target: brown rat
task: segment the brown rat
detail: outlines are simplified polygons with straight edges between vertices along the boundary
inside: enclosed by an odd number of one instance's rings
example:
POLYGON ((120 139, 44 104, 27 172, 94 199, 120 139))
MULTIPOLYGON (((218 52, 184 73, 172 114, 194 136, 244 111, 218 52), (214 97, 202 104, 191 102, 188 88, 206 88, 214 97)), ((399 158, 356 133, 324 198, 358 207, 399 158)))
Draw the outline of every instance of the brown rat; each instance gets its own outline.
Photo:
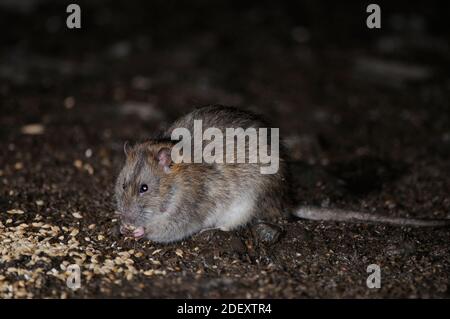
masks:
POLYGON ((448 220, 424 220, 386 217, 364 213, 313 207, 296 207, 293 203, 290 190, 289 171, 284 152, 280 148, 278 172, 271 174, 261 174, 259 161, 255 163, 175 163, 171 155, 171 151, 177 141, 170 140, 173 129, 183 127, 190 131, 194 130, 194 120, 202 120, 204 128, 213 127, 223 130, 227 128, 265 128, 269 127, 262 119, 252 113, 225 106, 209 106, 195 110, 179 119, 159 137, 125 149, 126 161, 117 179, 115 191, 118 212, 121 220, 121 233, 137 238, 144 237, 156 242, 170 242, 177 241, 206 229, 216 228, 227 231, 252 223, 263 240, 271 242, 278 238, 279 230, 275 223, 278 218, 292 215, 302 218, 317 220, 360 221, 416 226, 441 226, 450 224, 448 220))

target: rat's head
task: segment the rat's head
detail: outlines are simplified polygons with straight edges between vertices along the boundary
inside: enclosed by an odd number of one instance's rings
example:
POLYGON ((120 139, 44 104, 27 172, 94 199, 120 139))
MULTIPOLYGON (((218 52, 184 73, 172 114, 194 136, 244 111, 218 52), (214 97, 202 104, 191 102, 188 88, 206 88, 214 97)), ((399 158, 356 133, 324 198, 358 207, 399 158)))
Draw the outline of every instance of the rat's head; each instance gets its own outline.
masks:
POLYGON ((158 237, 158 232, 161 232, 160 226, 168 222, 169 216, 167 210, 174 191, 173 183, 171 153, 172 144, 168 142, 154 141, 156 142, 148 142, 131 147, 125 146, 126 162, 117 179, 115 190, 115 194, 117 202, 117 211, 120 217, 121 224, 120 229, 122 234, 138 238, 145 236, 150 237, 158 237))

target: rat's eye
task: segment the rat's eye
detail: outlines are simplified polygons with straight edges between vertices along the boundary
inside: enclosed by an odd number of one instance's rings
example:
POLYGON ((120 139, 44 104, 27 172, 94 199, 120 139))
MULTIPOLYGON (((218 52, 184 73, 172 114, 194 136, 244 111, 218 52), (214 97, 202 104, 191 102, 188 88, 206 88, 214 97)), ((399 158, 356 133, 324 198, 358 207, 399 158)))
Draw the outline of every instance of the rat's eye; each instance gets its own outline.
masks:
POLYGON ((140 193, 143 193, 147 191, 148 189, 148 188, 147 184, 142 184, 140 187, 140 193))

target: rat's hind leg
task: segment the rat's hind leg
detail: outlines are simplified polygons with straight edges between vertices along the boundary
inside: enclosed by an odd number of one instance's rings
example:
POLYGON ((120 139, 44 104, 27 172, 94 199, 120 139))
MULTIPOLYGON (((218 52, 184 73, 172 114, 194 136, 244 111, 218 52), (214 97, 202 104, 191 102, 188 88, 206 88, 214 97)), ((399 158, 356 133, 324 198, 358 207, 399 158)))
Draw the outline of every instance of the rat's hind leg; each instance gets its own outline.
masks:
POLYGON ((281 220, 289 216, 288 210, 289 202, 284 198, 282 190, 281 192, 276 188, 266 192, 262 193, 256 201, 255 206, 254 218, 252 222, 251 227, 254 236, 260 241, 270 245, 276 243, 280 238, 283 233, 283 229, 281 220), (277 193, 274 197, 273 193, 277 193))
POLYGON ((283 233, 283 228, 277 224, 272 222, 264 221, 266 220, 257 219, 252 223, 251 228, 253 234, 257 239, 259 241, 269 245, 275 244, 280 238, 283 233))

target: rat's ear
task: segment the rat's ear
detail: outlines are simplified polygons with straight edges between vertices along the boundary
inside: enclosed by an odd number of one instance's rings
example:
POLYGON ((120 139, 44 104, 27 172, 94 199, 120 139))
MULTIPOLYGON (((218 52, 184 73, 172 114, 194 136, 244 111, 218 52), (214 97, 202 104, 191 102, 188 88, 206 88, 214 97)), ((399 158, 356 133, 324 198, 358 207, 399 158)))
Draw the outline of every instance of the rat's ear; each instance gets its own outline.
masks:
POLYGON ((127 142, 126 140, 123 146, 123 150, 125 155, 128 157, 128 156, 130 152, 130 148, 128 140, 127 142))
POLYGON ((171 149, 167 147, 164 147, 160 149, 156 157, 157 161, 158 161, 158 165, 162 168, 165 173, 169 173, 170 171, 170 167, 172 163, 171 154, 171 149))

